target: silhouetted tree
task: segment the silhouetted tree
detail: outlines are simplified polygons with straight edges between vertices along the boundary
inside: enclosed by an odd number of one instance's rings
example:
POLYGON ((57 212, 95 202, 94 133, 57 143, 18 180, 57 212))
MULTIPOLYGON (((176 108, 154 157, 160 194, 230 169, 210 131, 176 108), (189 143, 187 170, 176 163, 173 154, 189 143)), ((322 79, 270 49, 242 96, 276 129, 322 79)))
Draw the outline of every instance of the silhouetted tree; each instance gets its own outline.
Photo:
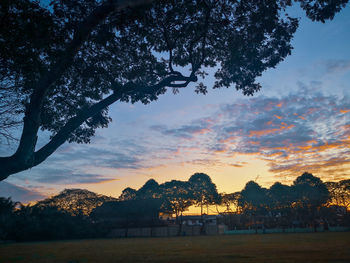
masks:
POLYGON ((326 203, 329 197, 329 192, 326 186, 320 178, 314 176, 310 173, 305 172, 300 176, 296 178, 292 185, 296 200, 301 206, 308 207, 318 207, 326 203))
POLYGON ((297 208, 299 208, 299 214, 304 221, 308 221, 313 223, 316 231, 316 220, 318 213, 318 209, 328 201, 329 197, 329 192, 326 185, 322 181, 321 179, 312 175, 311 173, 305 172, 300 176, 293 182, 292 189, 294 196, 297 208))
MULTIPOLYGON (((22 107, 20 105, 20 99, 14 91, 7 87, 4 87, 0 85, 0 144, 5 143, 9 144, 17 139, 14 135, 14 130, 18 129, 22 125, 21 113, 23 113, 22 107)), ((0 75, 0 82, 2 84, 1 77, 1 72, 0 75)))
POLYGON ((203 213, 203 206, 205 205, 207 206, 216 204, 220 203, 220 196, 217 191, 216 185, 212 182, 211 178, 206 174, 202 173, 195 173, 189 178, 188 182, 189 182, 193 200, 195 204, 201 207, 201 216, 203 213))
POLYGON ((269 209, 272 213, 273 211, 273 216, 277 219, 278 224, 284 228, 290 220, 292 212, 292 207, 294 200, 294 195, 293 195, 291 187, 287 185, 281 184, 280 182, 276 182, 268 189, 268 193, 267 193, 270 199, 270 204, 269 209))
POLYGON ((257 183, 253 181, 249 181, 245 186, 245 187, 241 192, 239 203, 243 208, 243 210, 250 211, 257 211, 265 209, 269 204, 270 206, 270 200, 267 191, 267 189, 263 188, 257 183))
MULTIPOLYGON (((108 106, 118 101, 135 103, 139 101, 145 104, 155 100, 169 88, 176 92, 203 77, 207 68, 216 68, 214 88, 233 86, 247 95, 252 95, 262 87, 255 81, 266 69, 274 67, 292 52, 291 40, 299 22, 284 11, 295 2, 299 2, 309 18, 320 21, 331 19, 348 1, 267 0, 259 1, 252 0, 240 1, 211 0, 197 1, 178 0, 174 1, 122 0, 51 0, 49 7, 40 6, 40 1, 22 0, 5 0, 0 2, 0 62, 1 86, 7 85, 21 99, 20 108, 24 113, 22 133, 15 155, 0 158, 0 181, 10 175, 30 168, 41 163, 66 141, 82 143, 89 142, 97 127, 106 127, 111 119, 108 115, 108 106), (49 143, 37 149, 38 133, 39 129, 50 132, 52 136, 49 143), (145 2, 150 4, 141 6, 145 2)), ((208 88, 200 82, 194 91, 206 94, 208 88)))
POLYGON ((159 185, 154 179, 150 179, 137 191, 136 196, 137 199, 145 199, 160 198, 161 194, 160 193, 159 185))
POLYGON ((342 206, 346 208, 348 210, 350 210, 350 180, 341 180, 343 181, 335 182, 326 182, 325 185, 326 185, 329 192, 330 196, 329 204, 332 205, 342 206))
POLYGON ((292 202, 293 202, 290 186, 281 184, 283 183, 277 182, 276 182, 269 188, 268 193, 271 199, 272 205, 272 206, 277 208, 290 207, 292 202))
POLYGON ((244 213, 249 214, 253 217, 255 228, 257 234, 257 217, 260 216, 264 217, 266 214, 271 204, 271 201, 268 195, 267 189, 262 187, 254 181, 249 181, 245 186, 241 193, 239 201, 239 205, 241 206, 244 213))
POLYGON ((16 229, 12 232, 13 239, 20 241, 33 240, 42 240, 67 239, 93 237, 95 236, 95 230, 88 219, 79 215, 72 215, 70 212, 54 206, 26 206, 17 211, 16 222, 16 229))
POLYGON ((13 199, 9 198, 0 197, 0 240, 5 240, 11 238, 11 232, 13 232, 16 226, 15 221, 15 212, 16 206, 20 205, 20 203, 12 201, 12 200, 13 199))
POLYGON ((236 193, 231 193, 227 194, 225 193, 221 194, 222 198, 221 200, 221 204, 225 206, 226 208, 225 212, 238 212, 240 207, 239 204, 239 200, 241 196, 241 192, 234 192, 236 193), (235 209, 236 210, 232 210, 232 205, 235 209))
POLYGON ((188 182, 186 182, 175 180, 165 183, 161 185, 160 184, 161 194, 162 197, 165 201, 166 210, 173 212, 176 216, 176 222, 178 222, 178 217, 185 211, 193 204, 193 197, 190 185, 188 182))
POLYGON ((100 195, 90 191, 82 189, 65 189, 57 195, 43 200, 36 203, 34 206, 39 208, 54 207, 60 210, 64 211, 73 215, 80 215, 85 216, 89 215, 92 211, 94 209, 98 206, 102 205, 105 201, 116 201, 116 198, 110 197, 104 195, 100 195))
POLYGON ((137 191, 135 189, 128 187, 123 190, 121 195, 119 196, 119 200, 124 201, 131 200, 135 200, 137 196, 137 191))

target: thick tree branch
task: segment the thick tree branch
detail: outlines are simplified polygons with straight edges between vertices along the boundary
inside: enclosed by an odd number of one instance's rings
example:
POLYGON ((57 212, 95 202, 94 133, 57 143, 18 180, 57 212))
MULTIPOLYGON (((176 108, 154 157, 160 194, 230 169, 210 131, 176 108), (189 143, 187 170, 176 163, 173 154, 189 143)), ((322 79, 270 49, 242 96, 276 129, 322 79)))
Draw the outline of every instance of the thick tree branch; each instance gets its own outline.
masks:
MULTIPOLYGON (((48 157, 69 138, 70 134, 82 124, 83 122, 92 117, 99 112, 125 96, 131 95, 135 93, 136 89, 123 90, 122 88, 107 97, 101 101, 82 111, 75 117, 69 120, 63 128, 53 137, 49 143, 44 146, 38 151, 35 154, 34 167, 42 162, 48 157)), ((154 85, 142 88, 141 92, 147 95, 156 93, 159 90, 165 87, 172 87, 176 84, 172 84, 172 82, 177 81, 185 81, 181 87, 185 87, 192 81, 197 81, 197 77, 173 76, 169 76, 158 83, 154 85)))
POLYGON ((119 88, 115 92, 99 102, 81 111, 74 117, 70 119, 50 141, 50 142, 33 154, 33 160, 29 163, 19 162, 16 155, 9 157, 0 157, 0 181, 6 179, 11 174, 17 173, 33 167, 39 164, 45 160, 67 140, 71 134, 76 129, 88 119, 92 117, 115 102, 126 96, 131 96, 138 92, 142 92, 145 96, 154 94, 166 87, 185 87, 191 82, 197 81, 197 77, 192 75, 188 77, 176 74, 167 77, 157 83, 157 84, 140 88, 141 87, 136 87, 133 89, 127 89, 123 87, 119 88), (173 82, 182 82, 178 84, 173 82))
POLYGON ((109 14, 127 7, 135 7, 152 1, 148 0, 134 0, 130 1, 126 0, 107 0, 100 6, 93 11, 80 25, 76 31, 72 40, 68 45, 63 53, 63 56, 41 77, 33 88, 33 92, 30 97, 30 101, 26 108, 22 134, 19 145, 15 154, 15 158, 24 163, 28 163, 29 166, 34 160, 34 152, 37 139, 37 133, 41 122, 40 118, 43 102, 53 83, 57 81, 72 64, 76 53, 94 28, 104 20, 109 14))

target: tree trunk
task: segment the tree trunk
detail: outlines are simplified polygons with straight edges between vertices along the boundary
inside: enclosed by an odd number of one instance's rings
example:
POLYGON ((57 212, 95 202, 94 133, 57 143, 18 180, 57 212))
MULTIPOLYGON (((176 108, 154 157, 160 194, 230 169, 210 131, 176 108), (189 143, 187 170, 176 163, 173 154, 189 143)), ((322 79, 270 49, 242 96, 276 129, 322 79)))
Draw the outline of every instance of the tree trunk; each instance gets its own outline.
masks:
MULTIPOLYGON (((8 176, 28 169, 37 165, 43 161, 49 156, 61 145, 65 142, 67 138, 54 143, 54 147, 51 147, 50 142, 47 146, 42 148, 40 153, 35 153, 35 149, 37 141, 37 135, 41 122, 41 112, 43 104, 48 92, 56 81, 61 78, 64 73, 72 64, 76 53, 94 28, 103 21, 107 16, 116 11, 129 7, 135 7, 150 3, 154 0, 106 0, 98 7, 79 25, 71 42, 66 46, 64 54, 49 70, 40 77, 37 83, 32 86, 33 92, 31 95, 29 103, 26 108, 22 132, 18 148, 13 156, 5 157, 0 157, 0 181, 5 180, 8 176)), ((73 128, 68 134, 74 131, 73 128)), ((85 118, 82 122, 86 120, 85 118)))

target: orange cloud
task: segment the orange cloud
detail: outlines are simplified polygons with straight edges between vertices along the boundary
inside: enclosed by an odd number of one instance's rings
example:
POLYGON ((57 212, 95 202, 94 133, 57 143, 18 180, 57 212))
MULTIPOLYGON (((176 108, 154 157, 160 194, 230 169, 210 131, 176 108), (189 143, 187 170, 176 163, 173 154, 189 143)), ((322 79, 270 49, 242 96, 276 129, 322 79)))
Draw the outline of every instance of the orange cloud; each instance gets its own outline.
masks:
POLYGON ((342 109, 341 108, 340 113, 346 113, 350 112, 350 109, 342 109))
POLYGON ((247 143, 250 144, 257 145, 261 144, 257 141, 248 141, 247 143))
POLYGON ((306 146, 299 146, 298 148, 302 150, 308 150, 312 148, 312 145, 308 145, 306 146))
POLYGON ((284 126, 280 126, 280 128, 270 129, 266 130, 252 131, 249 132, 249 137, 253 137, 253 136, 257 137, 261 137, 261 136, 273 133, 279 132, 284 130, 288 130, 296 126, 292 124, 292 125, 287 126, 287 124, 283 123, 285 124, 284 126))

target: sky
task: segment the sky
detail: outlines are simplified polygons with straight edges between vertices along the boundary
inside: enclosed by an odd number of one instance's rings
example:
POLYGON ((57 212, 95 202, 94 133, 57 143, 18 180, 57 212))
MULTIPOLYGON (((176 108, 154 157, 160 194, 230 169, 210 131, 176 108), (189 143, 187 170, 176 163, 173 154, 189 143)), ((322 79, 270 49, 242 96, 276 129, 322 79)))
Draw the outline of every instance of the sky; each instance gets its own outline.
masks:
MULTIPOLYGON (((160 183, 172 180, 187 180, 193 173, 200 172, 208 174, 217 186, 219 192, 230 193, 241 190, 249 180, 254 180, 263 186, 268 187, 276 181, 291 184, 296 177, 307 171, 319 177, 324 181, 336 181, 350 178, 350 48, 350 5, 336 15, 334 21, 329 21, 324 24, 310 21, 297 8, 290 11, 302 19, 292 42, 294 48, 291 55, 273 69, 267 70, 259 80, 264 88, 252 97, 247 97, 233 89, 209 90, 208 95, 197 95, 194 91, 194 84, 174 95, 171 91, 149 105, 118 103, 109 108, 113 122, 105 129, 99 129, 89 145, 84 145, 66 143, 43 163, 29 170, 11 176, 0 184, 0 196, 10 196, 16 201, 27 202, 40 199, 56 194, 66 188, 82 188, 102 194, 118 197, 126 187, 139 188, 151 177, 160 183)), ((16 145, 0 145, 0 155, 10 155, 15 149, 16 145)), ((49 134, 41 133, 38 148, 48 140, 49 134)), ((205 81, 208 86, 215 80, 209 75, 205 81)))

